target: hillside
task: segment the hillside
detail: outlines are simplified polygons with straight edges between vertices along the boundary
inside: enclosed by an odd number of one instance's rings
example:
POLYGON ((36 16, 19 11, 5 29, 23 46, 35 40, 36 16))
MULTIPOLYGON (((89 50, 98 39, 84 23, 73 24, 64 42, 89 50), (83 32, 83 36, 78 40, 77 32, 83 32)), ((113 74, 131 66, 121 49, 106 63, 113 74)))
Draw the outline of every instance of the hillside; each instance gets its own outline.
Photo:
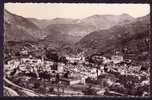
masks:
POLYGON ((5 10, 4 11, 4 31, 5 31, 4 35, 5 41, 33 41, 39 39, 43 37, 43 34, 39 28, 33 23, 25 18, 11 13, 5 10))
MULTIPOLYGON (((81 48, 86 51, 86 54, 91 54, 99 52, 103 52, 106 54, 110 53, 114 53, 115 50, 117 50, 124 54, 132 54, 137 55, 133 57, 141 56, 145 54, 148 58, 149 44, 150 19, 149 15, 142 17, 137 19, 130 23, 122 25, 118 25, 106 30, 96 31, 89 34, 80 40, 76 45, 79 49, 81 48)), ((134 58, 137 59, 139 58, 134 58)))

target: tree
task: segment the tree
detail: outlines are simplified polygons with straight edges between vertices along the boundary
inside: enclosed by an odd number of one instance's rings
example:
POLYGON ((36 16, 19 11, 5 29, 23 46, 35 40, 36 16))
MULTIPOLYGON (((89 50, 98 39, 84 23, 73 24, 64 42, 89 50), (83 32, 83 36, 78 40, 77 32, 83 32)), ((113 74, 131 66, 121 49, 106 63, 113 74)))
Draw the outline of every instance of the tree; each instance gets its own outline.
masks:
POLYGON ((57 53, 55 52, 47 51, 46 54, 46 58, 55 62, 58 62, 59 61, 59 57, 57 53))
POLYGON ((63 77, 66 78, 68 78, 70 73, 68 70, 64 75, 63 77))
POLYGON ((20 57, 21 56, 19 51, 17 51, 16 53, 15 51, 15 56, 18 57, 20 57))

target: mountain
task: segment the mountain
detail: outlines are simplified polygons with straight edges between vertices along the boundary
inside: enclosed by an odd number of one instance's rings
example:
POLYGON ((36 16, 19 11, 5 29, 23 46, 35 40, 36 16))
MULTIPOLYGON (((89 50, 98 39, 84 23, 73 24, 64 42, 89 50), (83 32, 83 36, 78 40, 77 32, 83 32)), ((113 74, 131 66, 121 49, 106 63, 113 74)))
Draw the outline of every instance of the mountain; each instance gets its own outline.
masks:
POLYGON ((93 26, 91 25, 82 25, 78 23, 78 20, 73 20, 73 22, 70 18, 69 20, 67 19, 62 19, 62 21, 58 19, 53 19, 50 24, 51 25, 48 25, 45 29, 48 33, 49 35, 52 31, 57 30, 58 30, 58 33, 65 34, 77 37, 82 37, 88 33, 93 31, 95 30, 93 26))
POLYGON ((66 18, 55 18, 51 20, 50 23, 51 24, 74 24, 80 19, 76 19, 66 18))
MULTIPOLYGON (((41 24, 43 26, 47 25, 48 22, 49 24, 49 25, 57 22, 51 21, 50 23, 48 20, 44 20, 32 19, 33 20, 35 20, 35 22, 32 22, 30 18, 25 18, 21 16, 16 15, 11 13, 6 10, 4 10, 4 36, 5 46, 9 48, 14 48, 16 50, 18 48, 23 48, 25 43, 23 42, 27 42, 31 44, 32 45, 40 45, 40 47, 46 46, 57 49, 57 50, 61 50, 62 47, 71 44, 71 41, 75 41, 76 39, 77 38, 69 35, 63 34, 59 34, 58 32, 54 31, 53 34, 55 34, 54 36, 49 33, 48 35, 46 31, 46 30, 39 26, 37 26, 41 24), (37 25, 36 23, 37 20, 37 25)), ((58 19, 58 24, 59 22, 61 25, 61 21, 60 19, 60 23, 58 19)), ((63 23, 67 22, 67 23, 69 22, 65 21, 63 23)), ((56 21, 57 21, 57 19, 54 20, 56 21)))
POLYGON ((34 41, 43 37, 43 34, 41 30, 33 23, 27 19, 21 16, 16 15, 11 13, 6 10, 4 10, 4 35, 5 41, 34 41))
MULTIPOLYGON (((50 24, 51 25, 49 25, 43 30, 47 30, 46 31, 49 37, 55 37, 57 32, 57 34, 58 34, 65 35, 63 36, 67 35, 68 39, 71 37, 70 41, 71 40, 73 40, 72 42, 74 43, 79 41, 81 38, 85 36, 91 32, 103 29, 107 29, 113 26, 118 24, 122 24, 128 22, 130 22, 134 20, 134 18, 126 14, 121 14, 123 15, 97 15, 91 16, 83 19, 79 19, 73 20, 75 19, 68 19, 58 18, 52 19, 50 22, 49 20, 50 24)), ((63 37, 59 37, 57 38, 61 38, 63 37)))
POLYGON ((47 19, 40 19, 32 18, 28 18, 28 20, 29 20, 39 27, 41 29, 45 29, 48 25, 55 24, 75 24, 73 23, 77 22, 78 19, 72 19, 68 18, 70 19, 66 18, 61 18, 47 19))
POLYGON ((38 27, 41 29, 43 29, 49 25, 50 24, 50 20, 41 19, 31 18, 26 18, 33 23, 38 27))
POLYGON ((24 18, 24 17, 13 14, 5 10, 4 13, 4 26, 5 31, 4 35, 5 41, 18 41, 16 42, 23 41, 37 41, 38 44, 41 44, 54 48, 54 47, 59 49, 67 47, 69 48, 72 47, 73 49, 73 44, 77 42, 82 38, 88 34, 92 32, 95 33, 94 31, 102 30, 107 29, 115 25, 121 25, 127 22, 127 23, 132 21, 135 19, 134 18, 126 14, 118 15, 95 15, 82 19, 59 18, 56 18, 48 20, 43 20, 32 18, 24 18))
POLYGON ((56 36, 58 36, 57 39, 65 40, 66 39, 61 36, 67 36, 67 40, 71 40, 73 40, 68 42, 72 42, 74 43, 80 40, 84 35, 88 33, 92 30, 94 29, 90 26, 85 26, 78 24, 52 24, 50 25, 45 29, 48 35, 47 39, 49 37, 54 37, 54 40, 56 36), (60 33, 60 37, 59 35, 60 33), (71 39, 70 38, 71 36, 71 39))
POLYGON ((135 19, 136 18, 134 18, 131 16, 127 14, 122 14, 120 15, 96 15, 90 16, 86 18, 80 20, 79 23, 79 24, 86 25, 90 25, 94 26, 94 27, 96 30, 107 29, 115 25, 123 23, 129 22, 135 19))
POLYGON ((85 54, 90 54, 102 52, 107 53, 114 53, 115 50, 117 50, 123 53, 126 52, 128 52, 128 54, 135 54, 136 56, 136 57, 144 53, 147 54, 148 54, 149 48, 148 50, 149 46, 150 22, 150 15, 148 15, 143 17, 142 17, 135 20, 129 23, 128 23, 121 25, 117 25, 109 29, 102 30, 93 32, 89 34, 83 38, 77 43, 76 44, 77 48, 82 49, 87 53, 85 54))
POLYGON ((32 40, 46 38, 46 40, 50 40, 51 39, 55 40, 59 40, 59 39, 74 43, 78 41, 83 37, 87 35, 88 33, 99 30, 100 29, 106 29, 111 27, 117 24, 129 22, 133 20, 134 18, 126 14, 118 15, 94 15, 83 19, 79 19, 61 18, 56 18, 48 20, 43 20, 32 18, 24 18, 24 17, 13 14, 5 10, 4 13, 4 23, 6 27, 5 28, 5 37, 6 39, 4 40, 9 40, 13 41, 13 40, 17 41, 24 40, 32 40), (57 36, 55 35, 58 34, 57 36), (63 36, 64 38, 61 37, 63 36))
POLYGON ((53 40, 58 40, 62 41, 64 40, 68 42, 72 42, 73 43, 79 41, 79 39, 80 39, 82 35, 80 34, 84 34, 90 32, 90 30, 94 30, 93 29, 92 27, 87 25, 88 26, 83 26, 79 24, 77 24, 78 19, 62 18, 56 18, 48 20, 43 20, 31 18, 27 18, 36 25, 41 29, 42 29, 45 34, 47 34, 46 38, 44 38, 48 41, 53 40))

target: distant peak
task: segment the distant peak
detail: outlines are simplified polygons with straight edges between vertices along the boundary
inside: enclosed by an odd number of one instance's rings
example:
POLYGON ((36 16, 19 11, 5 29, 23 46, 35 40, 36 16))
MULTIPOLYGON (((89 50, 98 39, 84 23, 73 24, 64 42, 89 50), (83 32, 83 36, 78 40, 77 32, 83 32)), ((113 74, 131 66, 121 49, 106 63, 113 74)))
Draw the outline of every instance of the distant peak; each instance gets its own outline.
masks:
POLYGON ((97 17, 95 18, 102 17, 111 17, 116 15, 108 14, 103 15, 97 14, 95 15, 93 15, 86 18, 88 18, 97 17))
POLYGON ((88 16, 87 18, 97 17, 101 17, 101 15, 97 14, 96 15, 88 16))
POLYGON ((131 16, 129 14, 125 13, 124 13, 119 16, 131 16))
POLYGON ((120 15, 120 17, 125 18, 134 19, 134 17, 126 13, 124 13, 120 15))
POLYGON ((61 18, 57 17, 52 20, 74 20, 71 18, 61 18))
POLYGON ((98 14, 97 14, 92 16, 97 17, 102 16, 98 14))
POLYGON ((65 18, 61 18, 57 17, 53 19, 56 20, 64 19, 65 18))
POLYGON ((96 17, 107 16, 115 16, 113 15, 108 14, 104 15, 101 15, 97 14, 92 16, 96 17))

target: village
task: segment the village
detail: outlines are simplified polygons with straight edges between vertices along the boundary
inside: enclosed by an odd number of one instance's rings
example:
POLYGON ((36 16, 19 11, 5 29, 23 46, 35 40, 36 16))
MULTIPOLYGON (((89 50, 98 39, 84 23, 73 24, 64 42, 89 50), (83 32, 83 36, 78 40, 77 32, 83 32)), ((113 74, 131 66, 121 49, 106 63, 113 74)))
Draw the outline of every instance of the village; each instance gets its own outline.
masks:
MULTIPOLYGON (((17 85, 22 87, 33 91, 38 94, 52 96, 52 95, 57 96, 72 96, 70 95, 79 96, 77 95, 83 96, 87 95, 108 96, 123 96, 121 95, 130 96, 140 96, 145 95, 143 96, 148 96, 150 83, 148 77, 149 79, 150 71, 149 73, 150 68, 147 69, 142 67, 142 65, 132 65, 130 59, 125 60, 124 57, 117 53, 109 58, 108 58, 103 55, 98 54, 94 54, 90 59, 87 59, 82 53, 75 55, 64 55, 66 56, 61 58, 63 59, 59 61, 57 61, 53 59, 45 59, 44 55, 40 57, 42 58, 37 58, 29 54, 29 52, 25 49, 21 49, 19 54, 23 56, 21 57, 14 57, 13 59, 5 61, 4 69, 5 73, 4 77, 12 82, 17 85)), ((6 81, 6 87, 8 83, 6 81)), ((52 56, 54 58, 55 58, 53 54, 52 56)))

